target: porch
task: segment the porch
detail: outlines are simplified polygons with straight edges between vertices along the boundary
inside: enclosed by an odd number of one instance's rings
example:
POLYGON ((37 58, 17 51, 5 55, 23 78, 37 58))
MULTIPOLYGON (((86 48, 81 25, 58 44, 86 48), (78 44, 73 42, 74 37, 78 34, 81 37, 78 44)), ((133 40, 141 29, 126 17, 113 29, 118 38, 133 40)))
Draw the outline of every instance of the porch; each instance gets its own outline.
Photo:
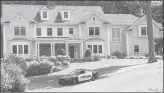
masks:
POLYGON ((81 42, 36 42, 36 50, 35 48, 36 52, 35 51, 36 55, 41 56, 51 56, 64 55, 62 54, 70 56, 70 58, 83 58, 83 43, 81 42))

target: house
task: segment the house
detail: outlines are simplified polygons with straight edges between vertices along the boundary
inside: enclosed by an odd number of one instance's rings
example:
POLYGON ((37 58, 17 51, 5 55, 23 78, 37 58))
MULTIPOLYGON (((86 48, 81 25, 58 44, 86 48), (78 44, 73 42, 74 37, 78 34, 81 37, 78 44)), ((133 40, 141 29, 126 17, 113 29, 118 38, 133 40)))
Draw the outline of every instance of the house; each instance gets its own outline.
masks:
MULTIPOLYGON (((83 58, 85 53, 86 49, 90 48, 93 54, 100 55, 110 55, 114 52, 119 51, 117 52, 125 53, 129 56, 137 55, 137 56, 141 55, 145 55, 145 53, 148 53, 148 40, 146 24, 146 16, 139 18, 131 14, 105 14, 100 6, 65 6, 57 5, 53 7, 49 7, 42 5, 2 5, 2 11, 1 26, 3 29, 3 53, 6 55, 11 54, 9 53, 20 55, 24 55, 53 56, 62 54, 60 50, 64 50, 65 54, 70 56, 72 58, 83 58)), ((162 36, 161 32, 163 32, 163 27, 157 22, 153 21, 154 39, 162 36)))

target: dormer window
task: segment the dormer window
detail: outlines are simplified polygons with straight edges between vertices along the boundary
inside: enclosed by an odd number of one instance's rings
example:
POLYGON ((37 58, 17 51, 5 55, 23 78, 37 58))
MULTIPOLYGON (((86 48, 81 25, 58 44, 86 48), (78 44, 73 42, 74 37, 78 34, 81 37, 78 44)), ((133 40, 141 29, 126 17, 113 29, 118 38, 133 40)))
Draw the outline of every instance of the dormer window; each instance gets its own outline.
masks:
POLYGON ((43 11, 43 18, 47 18, 47 11, 43 11))
POLYGON ((61 12, 62 16, 62 20, 70 20, 70 11, 68 10, 62 10, 61 12))
POLYGON ((64 18, 68 18, 68 12, 64 12, 64 18))
POLYGON ((41 20, 49 20, 49 11, 47 10, 42 10, 40 14, 41 14, 41 20))

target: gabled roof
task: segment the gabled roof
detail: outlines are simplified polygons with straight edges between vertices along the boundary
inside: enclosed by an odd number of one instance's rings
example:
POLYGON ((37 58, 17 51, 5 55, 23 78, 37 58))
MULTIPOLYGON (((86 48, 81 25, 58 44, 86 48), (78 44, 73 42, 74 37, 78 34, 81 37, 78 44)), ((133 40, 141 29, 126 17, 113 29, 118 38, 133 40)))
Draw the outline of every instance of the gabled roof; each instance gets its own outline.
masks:
POLYGON ((85 22, 90 16, 94 14, 104 22, 107 23, 112 23, 110 22, 106 19, 102 16, 104 15, 98 13, 94 10, 89 14, 82 20, 79 22, 85 22))
POLYGON ((128 25, 132 25, 138 18, 135 16, 131 14, 104 14, 104 18, 105 18, 113 24, 117 24, 128 25))
MULTIPOLYGON (((146 18, 146 15, 142 16, 142 17, 137 19, 130 27, 128 27, 126 31, 127 31, 131 29, 135 26, 141 21, 145 18, 146 18)), ((160 26, 160 24, 153 20, 152 23, 161 29, 163 28, 161 24, 160 26)))

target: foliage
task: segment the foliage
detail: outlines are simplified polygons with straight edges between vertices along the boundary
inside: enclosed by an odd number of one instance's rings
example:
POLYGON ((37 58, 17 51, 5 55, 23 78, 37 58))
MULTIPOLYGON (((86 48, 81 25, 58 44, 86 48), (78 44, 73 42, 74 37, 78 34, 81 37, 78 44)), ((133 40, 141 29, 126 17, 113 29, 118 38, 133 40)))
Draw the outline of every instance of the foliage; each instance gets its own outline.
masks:
POLYGON ((58 55, 57 58, 58 61, 62 62, 66 61, 70 62, 71 60, 69 56, 63 55, 58 55))
POLYGON ((157 53, 157 54, 162 55, 164 53, 163 50, 163 37, 161 38, 157 38, 153 41, 155 41, 155 47, 156 45, 155 49, 157 53))
POLYGON ((93 61, 99 61, 100 60, 99 56, 95 55, 93 59, 93 61))
POLYGON ((28 83, 29 83, 29 79, 28 81, 24 76, 22 69, 15 63, 12 61, 14 61, 14 57, 11 57, 11 56, 7 58, 10 58, 1 62, 1 91, 4 92, 24 92, 26 88, 28 83))
POLYGON ((56 58, 53 57, 49 58, 49 61, 56 63, 58 61, 56 57, 54 57, 56 58))
POLYGON ((53 72, 57 72, 62 70, 62 68, 61 67, 53 66, 51 70, 51 74, 53 72))
POLYGON ((115 52, 114 53, 113 51, 112 56, 116 56, 118 58, 125 58, 127 56, 126 53, 121 53, 117 51, 115 52))
POLYGON ((63 64, 59 61, 58 61, 54 64, 57 66, 61 66, 63 64))
POLYGON ((145 57, 149 57, 149 53, 145 53, 145 57))
POLYGON ((90 60, 92 52, 91 49, 86 49, 84 57, 87 58, 89 58, 90 60))
POLYGON ((136 57, 134 56, 130 56, 130 59, 136 59, 136 57))
POLYGON ((41 61, 39 62, 35 60, 36 61, 32 61, 28 63, 28 68, 26 76, 33 76, 38 75, 42 75, 50 73, 52 68, 54 65, 54 63, 49 61, 41 61))
POLYGON ((65 61, 61 63, 63 64, 61 65, 65 66, 69 66, 70 64, 70 62, 65 61))

